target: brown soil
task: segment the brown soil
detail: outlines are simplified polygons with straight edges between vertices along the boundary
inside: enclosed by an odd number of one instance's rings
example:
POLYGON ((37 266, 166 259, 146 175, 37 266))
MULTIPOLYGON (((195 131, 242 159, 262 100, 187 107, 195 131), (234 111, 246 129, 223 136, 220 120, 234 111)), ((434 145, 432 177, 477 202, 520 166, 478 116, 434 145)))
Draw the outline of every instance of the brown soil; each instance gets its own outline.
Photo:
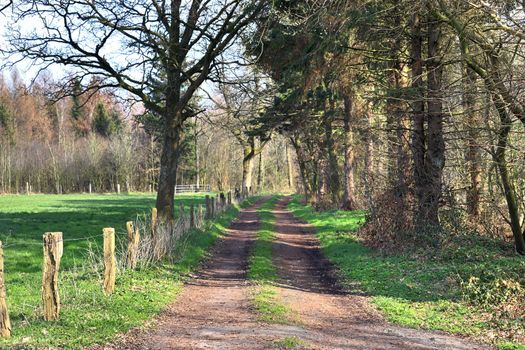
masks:
POLYGON ((132 330, 116 343, 106 345, 103 349, 210 349, 223 350, 276 349, 276 342, 286 337, 296 337, 304 340, 306 347, 312 349, 487 349, 487 347, 441 333, 406 329, 387 324, 367 302, 366 297, 346 291, 338 282, 333 267, 322 256, 312 228, 295 219, 291 213, 284 209, 288 199, 282 199, 274 212, 277 218, 276 239, 274 246, 274 257, 281 279, 278 289, 284 302, 290 306, 298 319, 295 325, 270 325, 259 322, 250 302, 252 287, 246 278, 247 262, 259 225, 256 209, 260 203, 242 211, 239 217, 231 226, 226 237, 217 244, 210 259, 202 267, 198 275, 188 281, 177 301, 158 317, 150 330, 132 330))

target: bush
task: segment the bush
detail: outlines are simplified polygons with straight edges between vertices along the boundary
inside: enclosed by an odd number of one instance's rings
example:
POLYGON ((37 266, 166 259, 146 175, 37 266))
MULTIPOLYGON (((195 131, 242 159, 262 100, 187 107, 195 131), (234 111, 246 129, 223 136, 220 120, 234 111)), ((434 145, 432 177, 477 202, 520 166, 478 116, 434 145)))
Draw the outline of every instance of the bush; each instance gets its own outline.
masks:
POLYGON ((468 280, 461 283, 463 297, 469 302, 473 304, 487 308, 492 308, 504 304, 511 304, 520 300, 525 296, 525 290, 520 283, 521 282, 512 279, 496 278, 490 280, 486 277, 481 278, 479 277, 471 276, 468 280))

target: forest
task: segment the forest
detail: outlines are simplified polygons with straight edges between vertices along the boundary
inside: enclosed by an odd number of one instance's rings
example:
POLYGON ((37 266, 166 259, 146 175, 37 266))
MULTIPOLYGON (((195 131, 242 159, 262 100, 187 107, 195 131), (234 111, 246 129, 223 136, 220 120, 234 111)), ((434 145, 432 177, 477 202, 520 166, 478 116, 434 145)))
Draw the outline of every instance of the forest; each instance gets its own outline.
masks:
MULTIPOLYGON (((319 208, 369 209, 378 233, 387 224, 394 231, 411 230, 419 226, 457 225, 472 224, 484 234, 514 239, 517 252, 525 255, 524 229, 523 138, 524 110, 520 73, 522 65, 522 9, 519 2, 483 3, 478 5, 461 2, 372 1, 358 4, 313 1, 304 3, 284 2, 271 8, 254 9, 254 19, 236 45, 244 45, 242 68, 214 63, 208 79, 215 82, 182 106, 184 112, 175 181, 180 184, 207 183, 218 189, 252 187, 267 190, 296 189, 319 208), (409 18, 403 15, 409 11, 416 13, 409 18)), ((115 191, 118 183, 127 191, 156 191, 162 151, 161 117, 134 98, 119 92, 108 80, 118 78, 90 71, 73 72, 60 82, 45 70, 28 84, 15 69, 1 79, 1 190, 5 193, 23 193, 28 182, 35 193, 65 193, 95 191, 115 191)), ((13 45, 4 52, 19 52, 47 64, 60 59, 40 48, 52 39, 16 31, 7 37, 13 45), (36 44, 26 46, 31 37, 36 44)), ((55 46, 64 49, 62 60, 73 59, 73 43, 64 39, 55 46)), ((76 24, 103 30, 103 24, 85 22, 76 24)), ((91 64, 89 59, 74 64, 85 70, 91 64)))
MULTIPOLYGON (((264 230, 276 232, 257 235, 249 277, 270 285, 281 277, 284 256, 271 242, 288 239, 278 225, 302 225, 273 208, 286 209, 315 227, 323 254, 340 269, 359 264, 350 248, 340 255, 329 250, 328 225, 335 240, 349 230, 363 246, 387 260, 400 254, 408 259, 392 265, 409 270, 410 260, 429 266, 438 261, 454 260, 453 273, 462 279, 449 285, 447 276, 437 289, 450 287, 472 303, 489 307, 480 313, 492 314, 491 342, 515 350, 525 341, 525 264, 525 44, 525 2, 518 0, 461 1, 457 0, 129 0, 0 1, 0 22, 4 22, 0 53, 0 196, 51 194, 153 193, 160 223, 168 224, 177 219, 177 185, 211 186, 212 191, 267 199, 265 205, 253 200, 264 230), (275 261, 276 266, 258 265, 257 255, 275 261), (333 223, 327 213, 347 218, 333 223), (462 262, 478 264, 471 272, 462 262), (323 227, 313 217, 331 222, 323 227), (292 195, 284 204, 282 194, 292 195)), ((471 335, 471 331, 455 331, 426 323, 417 327, 471 335)), ((290 347, 280 344, 279 349, 309 348, 299 343, 290 347)), ((395 321, 403 326, 414 326, 411 322, 395 321)), ((349 271, 350 279, 363 277, 349 271)))

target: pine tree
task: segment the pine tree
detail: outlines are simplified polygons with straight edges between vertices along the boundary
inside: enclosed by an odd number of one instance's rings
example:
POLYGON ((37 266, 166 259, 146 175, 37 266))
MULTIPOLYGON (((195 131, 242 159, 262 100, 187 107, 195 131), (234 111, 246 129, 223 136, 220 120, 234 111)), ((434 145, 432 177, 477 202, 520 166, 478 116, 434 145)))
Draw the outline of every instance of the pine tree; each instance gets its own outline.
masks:
POLYGON ((77 121, 81 120, 85 113, 84 110, 83 106, 80 100, 80 96, 82 93, 82 89, 81 85, 80 80, 76 79, 73 85, 72 98, 71 116, 73 120, 77 121))
POLYGON ((113 135, 119 134, 122 130, 122 122, 118 110, 113 107, 109 112, 104 103, 98 102, 95 108, 92 125, 92 131, 104 137, 109 137, 113 135))
POLYGON ((7 139, 9 143, 13 144, 14 142, 14 134, 15 128, 14 119, 12 115, 4 104, 0 103, 0 134, 4 134, 7 139))

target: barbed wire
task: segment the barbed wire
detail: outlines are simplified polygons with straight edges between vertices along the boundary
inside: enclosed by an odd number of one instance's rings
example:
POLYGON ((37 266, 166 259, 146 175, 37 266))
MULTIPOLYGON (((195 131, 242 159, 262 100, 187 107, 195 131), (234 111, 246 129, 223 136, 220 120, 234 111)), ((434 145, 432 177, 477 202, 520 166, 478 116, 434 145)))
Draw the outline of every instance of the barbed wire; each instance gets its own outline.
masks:
MULTIPOLYGON (((77 238, 71 238, 63 239, 56 242, 58 243, 62 242, 85 241, 94 240, 98 238, 102 238, 104 236, 101 234, 97 235, 93 235, 85 237, 77 238)), ((2 244, 2 249, 20 246, 36 245, 41 246, 43 245, 43 242, 21 242, 19 243, 12 243, 2 244)), ((173 226, 175 228, 180 229, 181 225, 183 232, 185 229, 185 225, 184 227, 185 221, 189 219, 186 216, 176 221, 173 226)), ((115 235, 128 237, 129 236, 128 232, 122 231, 115 231, 115 235)), ((226 208, 220 208, 216 213, 221 213, 225 211, 226 208)), ((134 223, 143 222, 138 219, 140 215, 139 213, 138 216, 134 223)), ((202 221, 207 221, 206 219, 202 221)))
MULTIPOLYGON (((82 241, 85 240, 85 241, 94 240, 98 238, 103 238, 102 234, 98 235, 94 235, 85 237, 75 238, 68 238, 57 241, 57 243, 64 242, 82 241)), ((44 242, 21 242, 19 243, 10 243, 4 244, 3 243, 2 248, 7 248, 15 246, 37 245, 42 246, 44 242)), ((115 235, 122 236, 127 236, 129 235, 125 232, 115 232, 115 235)))

